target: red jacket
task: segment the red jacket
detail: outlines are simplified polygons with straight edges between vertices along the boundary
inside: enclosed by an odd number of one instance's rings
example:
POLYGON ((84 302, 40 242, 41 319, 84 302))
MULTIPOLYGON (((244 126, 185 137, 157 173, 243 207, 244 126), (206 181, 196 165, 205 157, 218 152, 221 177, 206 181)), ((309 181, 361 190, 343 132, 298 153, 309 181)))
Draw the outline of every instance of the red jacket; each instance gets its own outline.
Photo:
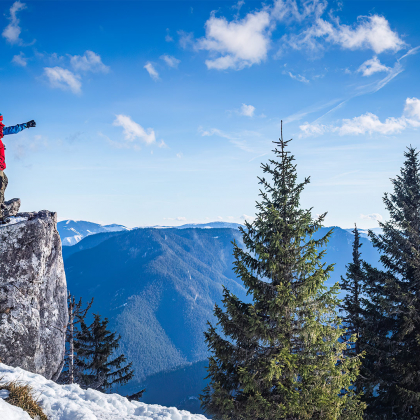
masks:
POLYGON ((2 141, 3 135, 3 131, 4 125, 2 121, 3 121, 3 117, 4 116, 0 115, 0 171, 4 171, 2 170, 6 169, 5 156, 5 149, 4 145, 2 141))

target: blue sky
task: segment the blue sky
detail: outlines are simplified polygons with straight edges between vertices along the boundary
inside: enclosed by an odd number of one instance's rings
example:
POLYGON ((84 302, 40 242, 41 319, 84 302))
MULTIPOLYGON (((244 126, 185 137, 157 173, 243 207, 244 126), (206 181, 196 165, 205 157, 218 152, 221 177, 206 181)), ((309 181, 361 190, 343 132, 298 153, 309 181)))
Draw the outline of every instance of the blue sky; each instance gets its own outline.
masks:
POLYGON ((285 137, 294 139, 290 147, 296 157, 299 177, 311 176, 311 183, 302 195, 302 206, 314 208, 314 214, 328 211, 327 225, 373 227, 388 217, 382 201, 383 193, 391 190, 390 178, 399 173, 406 145, 419 146, 420 108, 420 29, 418 25, 420 1, 307 1, 277 0, 263 3, 255 1, 87 1, 1 2, 1 111, 6 126, 35 119, 38 127, 4 139, 7 149, 8 198, 21 197, 24 211, 46 209, 57 211, 59 218, 123 224, 129 226, 168 225, 219 220, 238 222, 254 215, 258 191, 257 176, 261 174, 260 164, 271 157, 272 142, 279 137, 281 119, 285 137))

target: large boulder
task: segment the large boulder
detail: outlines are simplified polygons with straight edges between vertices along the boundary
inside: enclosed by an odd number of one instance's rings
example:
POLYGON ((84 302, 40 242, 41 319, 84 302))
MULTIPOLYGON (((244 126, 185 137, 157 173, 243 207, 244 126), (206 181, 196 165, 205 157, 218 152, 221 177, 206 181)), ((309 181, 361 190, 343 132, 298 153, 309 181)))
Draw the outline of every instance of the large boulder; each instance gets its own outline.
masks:
POLYGON ((66 327, 68 319, 66 296, 67 290, 60 239, 56 226, 57 220, 56 213, 42 211, 37 213, 19 213, 9 224, 0 226, 0 360, 4 363, 43 375, 48 379, 56 379, 61 371, 64 356, 66 327))

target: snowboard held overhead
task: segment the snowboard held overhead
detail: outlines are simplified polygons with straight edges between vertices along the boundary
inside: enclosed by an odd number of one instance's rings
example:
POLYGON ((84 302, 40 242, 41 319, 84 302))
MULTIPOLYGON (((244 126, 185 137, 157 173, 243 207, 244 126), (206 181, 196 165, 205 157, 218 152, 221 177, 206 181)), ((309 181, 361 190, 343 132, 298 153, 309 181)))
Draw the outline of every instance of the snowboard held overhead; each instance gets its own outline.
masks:
MULTIPOLYGON (((10 134, 15 134, 27 128, 35 127, 36 125, 35 121, 32 120, 26 123, 20 124, 13 126, 5 127, 3 123, 3 117, 0 113, 0 225, 8 223, 10 221, 9 216, 16 214, 17 199, 9 200, 11 201, 5 203, 4 196, 5 198, 5 191, 7 187, 8 183, 8 179, 4 171, 6 169, 5 156, 5 146, 2 141, 3 136, 10 134)), ((19 204, 20 206, 20 199, 19 204)))

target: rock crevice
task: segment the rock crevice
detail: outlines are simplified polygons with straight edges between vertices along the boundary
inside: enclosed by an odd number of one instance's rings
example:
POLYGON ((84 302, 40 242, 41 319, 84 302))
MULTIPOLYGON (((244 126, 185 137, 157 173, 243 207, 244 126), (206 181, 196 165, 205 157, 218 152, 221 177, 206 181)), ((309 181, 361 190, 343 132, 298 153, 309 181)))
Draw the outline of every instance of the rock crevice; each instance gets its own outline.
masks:
POLYGON ((43 375, 48 379, 55 379, 60 373, 64 356, 65 334, 68 316, 66 299, 67 289, 63 263, 60 238, 56 226, 57 220, 56 213, 43 211, 35 213, 18 213, 11 224, 0 226, 0 358, 3 363, 43 375))

